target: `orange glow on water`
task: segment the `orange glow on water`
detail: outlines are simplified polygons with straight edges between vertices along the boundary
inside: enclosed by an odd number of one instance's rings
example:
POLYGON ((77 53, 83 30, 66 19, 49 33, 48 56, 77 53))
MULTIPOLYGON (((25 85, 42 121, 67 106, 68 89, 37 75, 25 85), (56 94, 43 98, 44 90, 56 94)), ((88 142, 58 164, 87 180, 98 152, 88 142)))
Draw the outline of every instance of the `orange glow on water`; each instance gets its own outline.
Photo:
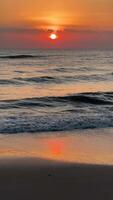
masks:
POLYGON ((27 136, 25 135, 20 135, 0 136, 0 157, 3 158, 9 157, 9 158, 13 157, 14 158, 23 158, 21 157, 28 158, 37 158, 55 160, 71 162, 80 163, 104 164, 113 164, 113 148, 112 146, 113 142, 112 129, 103 130, 99 129, 101 130, 93 130, 75 131, 72 135, 70 131, 67 135, 58 136, 60 135, 49 136, 45 135, 41 136, 35 135, 35 136, 27 134, 27 136))
POLYGON ((52 139, 47 142, 48 146, 47 144, 48 148, 48 152, 50 152, 50 155, 57 156, 63 155, 62 154, 62 153, 64 149, 64 145, 62 141, 63 140, 56 139, 52 139))

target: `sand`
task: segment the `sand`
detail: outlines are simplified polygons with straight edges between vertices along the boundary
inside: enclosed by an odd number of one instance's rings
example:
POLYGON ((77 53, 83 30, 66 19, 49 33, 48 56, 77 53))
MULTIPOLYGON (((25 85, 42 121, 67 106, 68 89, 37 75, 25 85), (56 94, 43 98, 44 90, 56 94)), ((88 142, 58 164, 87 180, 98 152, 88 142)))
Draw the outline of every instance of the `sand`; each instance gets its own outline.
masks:
POLYGON ((17 135, 1 135, 0 138, 0 200, 69 200, 113 200, 113 134, 113 129, 109 130, 92 131, 88 130, 72 134, 70 133, 66 135, 66 132, 62 137, 57 134, 48 136, 44 135, 40 136, 31 134, 17 135), (76 164, 78 163, 87 163, 85 164, 76 164))
POLYGON ((91 200, 113 200, 113 166, 91 165, 82 164, 64 163, 54 161, 31 158, 5 159, 2 158, 0 161, 0 200, 21 200, 46 200, 44 199, 53 200, 70 200, 68 199, 75 200, 84 200, 82 199, 91 200))

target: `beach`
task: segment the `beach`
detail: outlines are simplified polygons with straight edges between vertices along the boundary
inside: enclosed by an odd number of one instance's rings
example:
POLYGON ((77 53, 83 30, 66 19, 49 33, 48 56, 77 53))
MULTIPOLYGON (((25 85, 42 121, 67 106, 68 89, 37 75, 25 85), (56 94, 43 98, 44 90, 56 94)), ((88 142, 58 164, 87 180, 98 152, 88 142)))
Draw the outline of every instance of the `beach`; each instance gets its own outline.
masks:
POLYGON ((51 160, 31 159, 14 159, 10 160, 2 160, 2 165, 0 165, 0 195, 1 199, 5 200, 10 199, 30 199, 36 200, 38 199, 42 200, 47 199, 55 199, 55 200, 59 199, 63 200, 74 199, 80 200, 85 199, 104 200, 113 199, 113 167, 107 166, 91 165, 75 164, 71 164, 49 161, 51 160))
POLYGON ((25 134, 15 135, 0 135, 0 195, 3 200, 12 199, 30 199, 36 200, 38 199, 42 200, 47 198, 48 199, 59 199, 63 200, 68 199, 75 199, 80 200, 85 199, 104 200, 113 199, 113 162, 112 157, 113 153, 112 140, 113 140, 112 133, 112 129, 105 130, 103 129, 99 131, 93 130, 87 130, 80 132, 65 133, 62 137, 60 132, 55 134, 49 133, 49 135, 44 133, 40 135, 25 134))

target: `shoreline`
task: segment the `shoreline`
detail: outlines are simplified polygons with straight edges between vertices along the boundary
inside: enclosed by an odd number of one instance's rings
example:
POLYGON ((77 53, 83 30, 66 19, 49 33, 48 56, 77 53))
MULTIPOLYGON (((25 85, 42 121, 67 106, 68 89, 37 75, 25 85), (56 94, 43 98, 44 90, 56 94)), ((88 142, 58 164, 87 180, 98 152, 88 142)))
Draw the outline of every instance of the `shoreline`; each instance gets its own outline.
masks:
POLYGON ((42 133, 36 134, 27 134, 3 135, 5 134, 0 135, 0 159, 6 158, 8 159, 19 158, 40 158, 50 160, 55 160, 59 162, 80 163, 90 164, 89 163, 96 165, 95 164, 109 165, 113 165, 113 131, 112 127, 111 129, 107 129, 87 130, 82 130, 70 132, 71 131, 63 132, 55 132, 54 135, 51 131, 49 134, 42 133))
POLYGON ((103 199, 107 200, 109 199, 113 200, 113 166, 82 164, 67 163, 54 161, 50 160, 37 158, 37 159, 32 158, 4 159, 0 158, 0 195, 2 200, 12 199, 33 200, 37 199, 42 200, 47 199, 51 200, 55 200, 62 199, 60 200, 75 199, 79 200, 86 199, 90 200, 92 199, 99 200, 103 199))
POLYGON ((53 135, 32 135, 28 134, 24 135, 1 135, 0 138, 0 196, 2 200, 48 200, 109 200, 113 200, 113 139, 113 129, 105 129, 101 130, 88 130, 73 132, 73 134, 70 132, 63 135, 59 132, 53 135))

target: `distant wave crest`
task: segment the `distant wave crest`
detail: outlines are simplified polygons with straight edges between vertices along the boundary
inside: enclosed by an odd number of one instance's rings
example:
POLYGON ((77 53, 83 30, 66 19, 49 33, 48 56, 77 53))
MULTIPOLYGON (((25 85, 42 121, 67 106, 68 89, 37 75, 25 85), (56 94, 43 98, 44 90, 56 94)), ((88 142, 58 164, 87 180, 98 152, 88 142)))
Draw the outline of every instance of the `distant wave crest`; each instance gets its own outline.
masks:
POLYGON ((27 54, 23 55, 25 54, 21 55, 10 55, 0 56, 0 59, 23 59, 36 58, 41 58, 46 56, 38 55, 40 56, 36 55, 31 55, 29 54, 25 55, 27 54))
POLYGON ((21 81, 31 82, 40 83, 46 83, 44 82, 48 83, 52 82, 53 84, 53 82, 58 83, 60 82, 59 78, 55 77, 47 76, 43 76, 41 77, 37 77, 23 78, 17 78, 14 80, 21 81))

